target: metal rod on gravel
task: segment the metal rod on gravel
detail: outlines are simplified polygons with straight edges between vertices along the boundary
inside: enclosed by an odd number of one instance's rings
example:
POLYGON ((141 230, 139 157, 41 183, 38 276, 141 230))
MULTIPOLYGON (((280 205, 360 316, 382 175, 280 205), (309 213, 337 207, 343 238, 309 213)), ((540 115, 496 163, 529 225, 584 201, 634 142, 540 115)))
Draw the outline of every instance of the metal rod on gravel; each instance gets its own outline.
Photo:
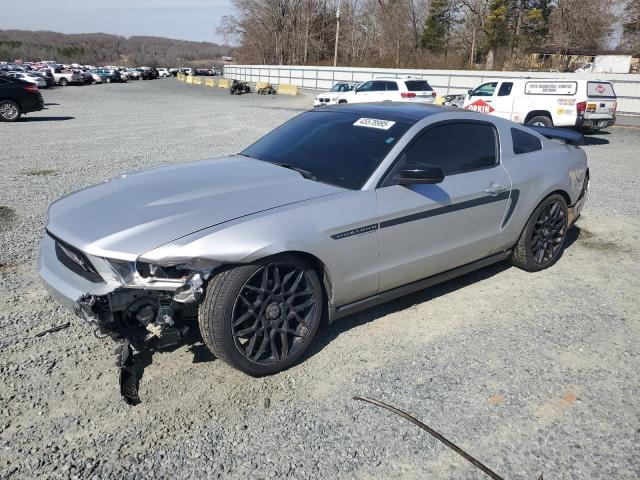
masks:
POLYGON ((502 480, 504 479, 486 466, 439 433, 407 413, 400 410, 381 401, 361 396, 354 396, 353 399, 366 402, 378 406, 398 415, 416 425, 420 428, 427 432, 438 440, 446 445, 495 480, 502 480))

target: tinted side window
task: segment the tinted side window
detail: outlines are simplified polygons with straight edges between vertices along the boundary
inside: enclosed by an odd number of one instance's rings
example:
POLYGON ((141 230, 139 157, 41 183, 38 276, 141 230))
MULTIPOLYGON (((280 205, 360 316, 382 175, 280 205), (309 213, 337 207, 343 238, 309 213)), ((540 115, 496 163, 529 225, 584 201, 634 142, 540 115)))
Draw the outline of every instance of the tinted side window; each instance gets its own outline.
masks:
POLYGON ((498 96, 506 96, 510 95, 513 86, 513 82, 503 82, 500 87, 498 94, 498 96))
POLYGON ((408 91, 432 91, 432 87, 430 86, 426 80, 413 80, 409 81, 405 81, 405 84, 408 91))
POLYGON ((385 91, 386 89, 386 83, 388 82, 378 81, 374 81, 373 83, 370 91, 385 91))
POLYGON ((448 123, 431 128, 422 133, 405 151, 407 164, 424 163, 440 167, 446 175, 495 166, 497 162, 497 135, 493 126, 482 123, 448 123))
POLYGON ((520 129, 512 128, 511 133, 513 145, 513 149, 515 154, 524 154, 540 150, 542 149, 542 145, 540 139, 537 137, 521 130, 520 129))
POLYGON ((358 91, 371 91, 373 83, 372 81, 369 81, 364 83, 358 87, 358 91))
POLYGON ((386 90, 389 91, 396 91, 398 90, 398 86, 396 82, 395 82, 390 81, 386 82, 386 90))

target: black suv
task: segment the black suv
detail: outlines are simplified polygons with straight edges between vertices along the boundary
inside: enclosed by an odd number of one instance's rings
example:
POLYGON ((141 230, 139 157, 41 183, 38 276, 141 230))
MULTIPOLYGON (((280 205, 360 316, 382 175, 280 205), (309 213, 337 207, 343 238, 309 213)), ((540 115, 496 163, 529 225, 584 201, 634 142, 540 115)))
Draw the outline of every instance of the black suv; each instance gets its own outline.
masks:
POLYGON ((44 101, 37 86, 21 80, 0 75, 0 122, 11 122, 19 120, 22 114, 42 110, 44 107, 44 101))

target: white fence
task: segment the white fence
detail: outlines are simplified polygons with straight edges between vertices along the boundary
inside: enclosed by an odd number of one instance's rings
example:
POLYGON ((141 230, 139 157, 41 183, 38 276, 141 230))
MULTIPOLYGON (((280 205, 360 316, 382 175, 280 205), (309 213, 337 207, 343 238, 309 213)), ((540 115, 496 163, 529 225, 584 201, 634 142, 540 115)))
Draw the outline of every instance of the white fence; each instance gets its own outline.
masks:
POLYGON ((578 78, 608 80, 613 82, 618 98, 618 112, 622 114, 640 115, 640 74, 588 74, 533 72, 466 71, 458 70, 436 70, 330 67, 258 65, 224 65, 224 77, 256 82, 261 81, 277 84, 284 83, 294 84, 306 89, 327 90, 337 81, 363 81, 382 76, 414 76, 426 78, 439 95, 466 93, 470 89, 486 81, 498 79, 521 78, 578 78))

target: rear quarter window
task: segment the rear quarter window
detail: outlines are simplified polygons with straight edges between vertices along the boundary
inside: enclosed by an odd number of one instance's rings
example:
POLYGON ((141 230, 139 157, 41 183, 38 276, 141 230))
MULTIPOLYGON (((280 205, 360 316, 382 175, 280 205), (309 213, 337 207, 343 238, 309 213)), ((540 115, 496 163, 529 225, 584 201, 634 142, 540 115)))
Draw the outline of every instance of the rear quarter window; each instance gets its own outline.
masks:
POLYGON ((512 128, 511 133, 514 153, 517 155, 529 153, 541 150, 542 148, 542 144, 539 138, 520 129, 512 128))
POLYGON ((405 81, 405 84, 408 91, 431 91, 433 90, 426 80, 411 80, 409 81, 405 81))

